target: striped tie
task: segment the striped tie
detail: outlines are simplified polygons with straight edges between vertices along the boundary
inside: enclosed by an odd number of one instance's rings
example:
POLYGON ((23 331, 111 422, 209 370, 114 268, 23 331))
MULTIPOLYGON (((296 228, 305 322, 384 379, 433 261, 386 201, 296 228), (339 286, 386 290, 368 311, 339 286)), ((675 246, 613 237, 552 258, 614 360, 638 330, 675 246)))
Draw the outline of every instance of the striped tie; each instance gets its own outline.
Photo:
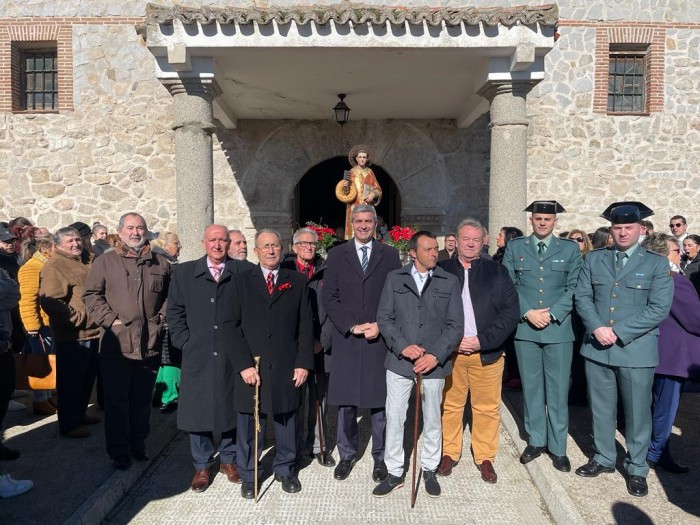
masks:
POLYGON ((363 252, 362 253, 361 265, 363 273, 367 273, 366 272, 368 265, 368 257, 367 253, 368 247, 364 246, 359 249, 363 252))
POLYGON ((274 274, 270 271, 267 276, 267 282, 266 282, 269 295, 272 295, 274 291, 274 274))

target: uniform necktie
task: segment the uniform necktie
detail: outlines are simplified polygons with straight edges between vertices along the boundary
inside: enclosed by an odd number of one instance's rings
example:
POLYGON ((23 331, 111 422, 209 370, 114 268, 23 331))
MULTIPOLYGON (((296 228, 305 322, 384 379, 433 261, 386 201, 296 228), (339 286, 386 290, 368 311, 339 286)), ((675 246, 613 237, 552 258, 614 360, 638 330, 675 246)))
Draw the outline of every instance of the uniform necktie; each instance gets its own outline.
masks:
POLYGON ((368 265, 368 257, 367 253, 368 247, 364 246, 359 249, 363 252, 362 253, 361 265, 363 273, 365 273, 367 269, 368 265))
POLYGON ((218 282, 220 278, 222 272, 222 268, 217 266, 213 266, 215 267, 211 267, 211 269, 214 280, 218 282))
POLYGON ((273 272, 269 272, 267 276, 267 282, 266 282, 269 295, 272 295, 274 290, 274 276, 273 272))
POLYGON ((538 254, 540 257, 544 255, 546 251, 546 243, 542 241, 541 240, 538 244, 538 254))
POLYGON ((624 262, 627 255, 625 252, 617 252, 616 255, 616 269, 618 272, 622 271, 622 270, 624 266, 624 262))

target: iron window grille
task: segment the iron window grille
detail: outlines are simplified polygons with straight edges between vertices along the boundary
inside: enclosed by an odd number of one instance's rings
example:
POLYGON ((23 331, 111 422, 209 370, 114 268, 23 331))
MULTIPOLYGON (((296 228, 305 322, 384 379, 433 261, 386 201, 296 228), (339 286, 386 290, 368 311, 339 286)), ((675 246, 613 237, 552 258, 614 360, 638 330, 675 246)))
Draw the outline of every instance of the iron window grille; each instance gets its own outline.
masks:
POLYGON ((29 110, 58 110, 57 50, 26 50, 22 52, 21 61, 22 68, 20 77, 21 83, 22 109, 29 110))

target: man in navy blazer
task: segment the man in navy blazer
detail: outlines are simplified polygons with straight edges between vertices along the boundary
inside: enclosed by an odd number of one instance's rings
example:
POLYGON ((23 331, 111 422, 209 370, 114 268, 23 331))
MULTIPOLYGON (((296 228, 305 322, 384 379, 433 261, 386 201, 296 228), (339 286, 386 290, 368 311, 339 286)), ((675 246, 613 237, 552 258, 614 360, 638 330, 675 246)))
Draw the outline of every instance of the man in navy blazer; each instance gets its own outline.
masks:
POLYGON ((352 211, 353 238, 343 245, 329 251, 322 295, 323 306, 333 325, 331 370, 329 380, 328 403, 339 406, 337 440, 340 461, 334 472, 335 479, 342 480, 347 478, 355 463, 358 446, 357 408, 371 409, 373 480, 378 483, 386 479, 387 471, 384 462, 384 451, 386 384, 384 364, 388 350, 379 332, 376 316, 381 294, 387 275, 401 266, 397 249, 373 240, 377 218, 374 206, 358 205, 352 211))

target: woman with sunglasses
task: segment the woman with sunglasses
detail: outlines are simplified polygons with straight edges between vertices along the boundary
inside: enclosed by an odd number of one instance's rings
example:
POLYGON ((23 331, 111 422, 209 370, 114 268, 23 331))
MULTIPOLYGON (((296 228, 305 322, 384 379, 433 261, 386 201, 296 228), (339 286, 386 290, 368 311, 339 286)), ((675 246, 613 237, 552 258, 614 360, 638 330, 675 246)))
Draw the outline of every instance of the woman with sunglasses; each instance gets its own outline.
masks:
POLYGON ((568 233, 567 238, 573 240, 578 243, 579 248, 583 257, 589 252, 593 249, 589 236, 583 231, 578 229, 574 229, 568 233))

